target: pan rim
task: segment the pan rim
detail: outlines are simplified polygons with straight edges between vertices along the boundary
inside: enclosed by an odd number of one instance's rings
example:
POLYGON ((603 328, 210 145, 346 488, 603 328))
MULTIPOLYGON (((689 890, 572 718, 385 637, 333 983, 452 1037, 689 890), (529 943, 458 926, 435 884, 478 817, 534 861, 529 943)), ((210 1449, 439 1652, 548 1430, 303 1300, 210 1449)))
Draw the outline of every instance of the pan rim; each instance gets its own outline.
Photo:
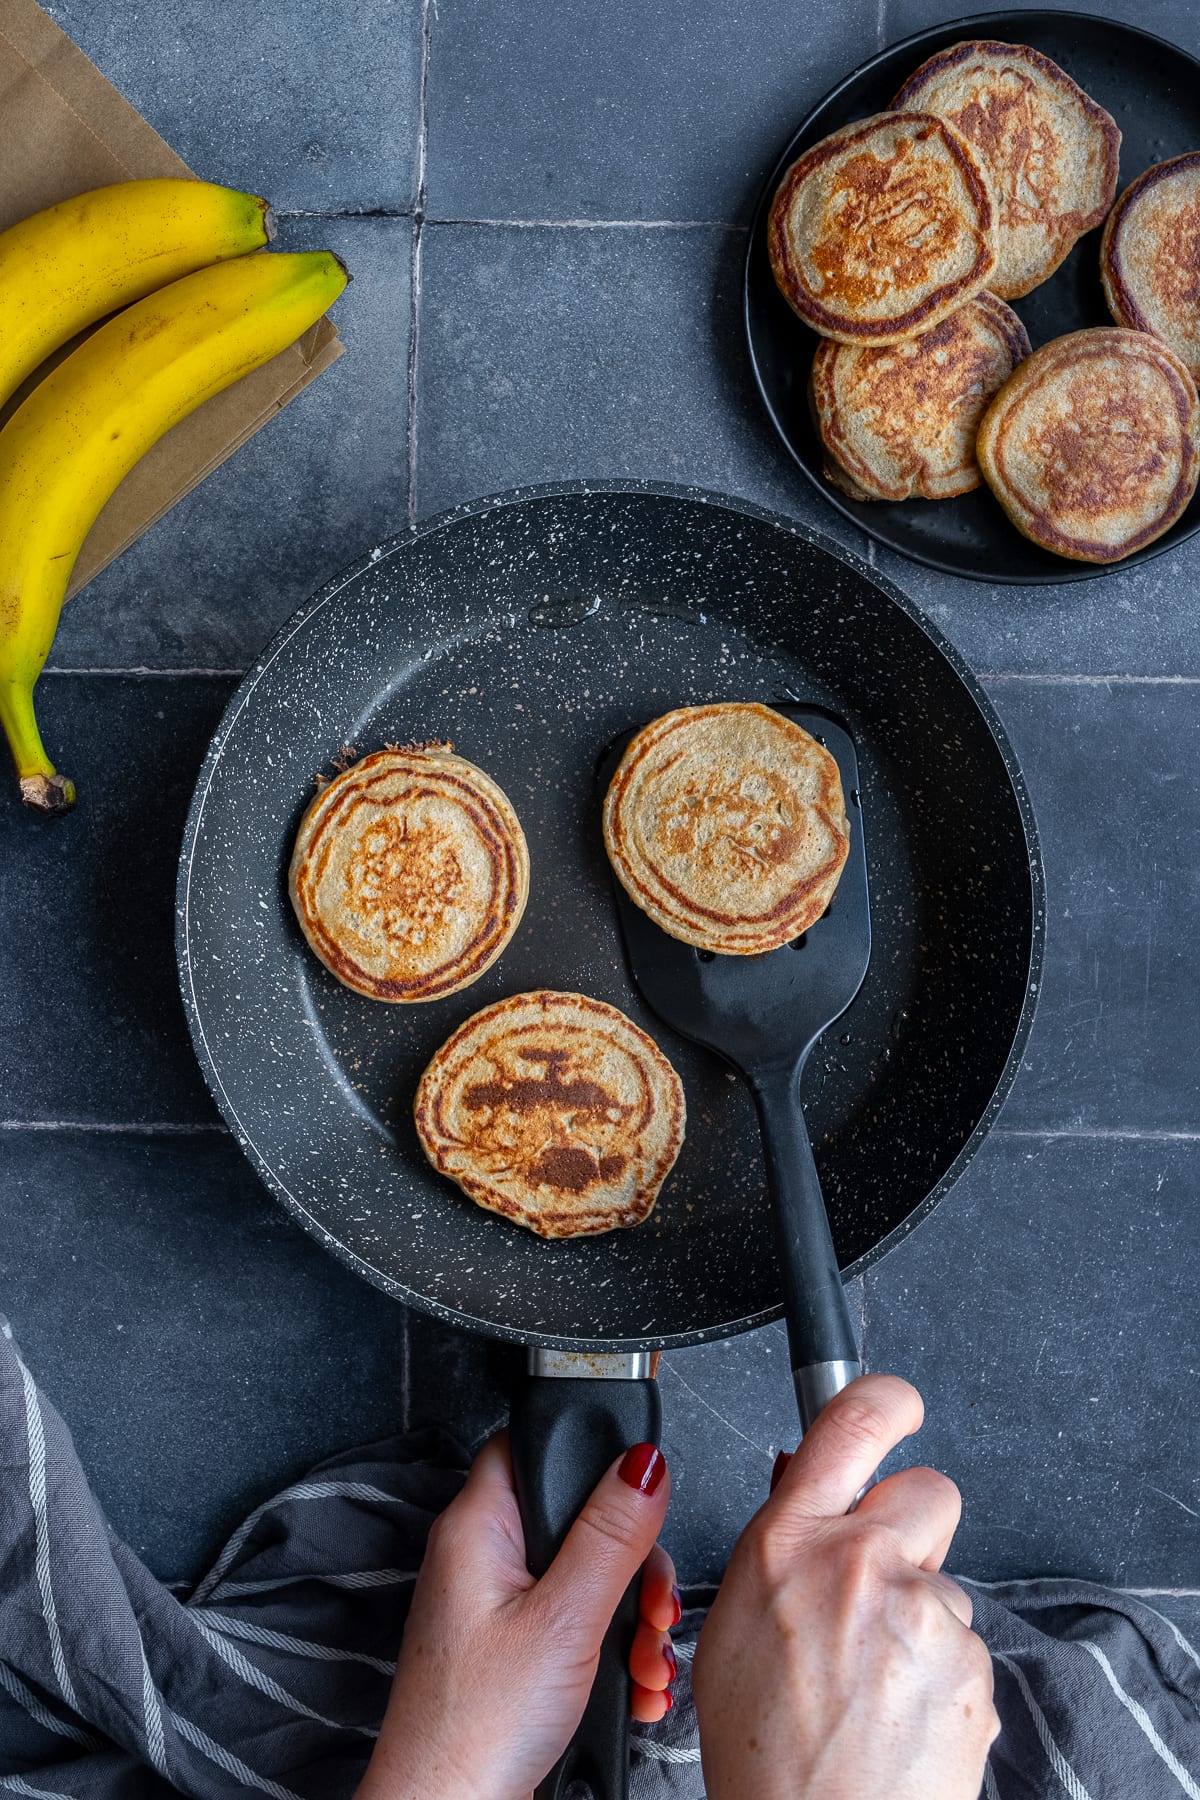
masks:
POLYGON ((322 1225, 271 1166, 242 1123, 210 1049, 195 991, 189 929, 191 880, 204 809, 228 739, 257 686, 291 640, 346 587, 371 568, 464 520, 543 499, 631 495, 680 500, 713 507, 769 525, 830 555, 876 587, 920 629, 962 682, 997 748, 1014 795, 1026 847, 1030 885, 1030 945, 1024 997, 1004 1063, 989 1100, 958 1155, 916 1207, 880 1241, 842 1270, 843 1284, 865 1273, 915 1230, 950 1191, 978 1153, 1010 1093, 1032 1027, 1041 986, 1045 935, 1044 872, 1035 816, 1020 764, 995 707, 962 656, 931 619, 889 578, 824 533, 752 501, 695 486, 635 478, 597 478, 525 485, 454 505, 376 545, 327 582, 283 623, 239 682, 222 713, 200 766, 185 822, 176 885, 176 958, 183 1004, 193 1047, 208 1089, 238 1145, 272 1195, 307 1232, 359 1276, 418 1311, 458 1327, 511 1343, 584 1353, 683 1348, 736 1335, 782 1318, 782 1303, 714 1326, 642 1338, 591 1338, 532 1332, 468 1314, 410 1289, 347 1248, 322 1225))
POLYGON ((742 281, 742 321, 747 356, 760 402, 780 445, 820 498, 854 527, 891 554, 954 578, 1017 587, 1044 587, 1099 579, 1138 567, 1183 546, 1200 530, 1200 509, 1188 528, 1176 536, 1165 534, 1117 563, 1093 564, 1061 559, 1063 566, 1035 574, 1008 574, 1002 567, 976 571, 930 551, 901 547, 853 510, 834 485, 824 480, 797 450, 773 400, 760 365, 752 316, 754 267, 765 216, 783 172, 796 155, 799 142, 831 104, 899 51, 916 52, 963 30, 969 38, 986 37, 1011 26, 1018 42, 1023 41, 1021 21, 1035 20, 1095 27, 1138 38, 1181 60, 1200 77, 1200 59, 1172 40, 1121 19, 1079 10, 1040 6, 1000 9, 948 19, 889 42, 834 83, 807 111, 770 167, 754 203, 747 232, 742 281))

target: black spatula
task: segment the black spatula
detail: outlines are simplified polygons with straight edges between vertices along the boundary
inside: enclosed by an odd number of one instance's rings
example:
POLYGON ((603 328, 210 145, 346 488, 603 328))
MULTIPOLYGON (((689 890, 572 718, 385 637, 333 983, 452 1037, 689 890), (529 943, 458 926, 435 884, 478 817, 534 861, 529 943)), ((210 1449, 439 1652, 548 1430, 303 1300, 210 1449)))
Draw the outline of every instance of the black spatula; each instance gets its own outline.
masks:
MULTIPOLYGON (((773 1209, 793 1373, 802 1428, 806 1430, 826 1402, 860 1372, 859 1357, 799 1096, 800 1071, 818 1038, 851 1004, 864 981, 870 957, 871 931, 859 777, 855 746, 843 723, 820 708, 780 703, 776 708, 825 745, 839 765, 850 826, 850 852, 830 908, 802 937, 766 955, 713 955, 671 938, 631 901, 614 877, 622 933, 633 979, 652 1010, 674 1030, 718 1053, 746 1078, 757 1106, 773 1209)), ((628 739, 615 746, 600 773, 605 790, 628 739)))

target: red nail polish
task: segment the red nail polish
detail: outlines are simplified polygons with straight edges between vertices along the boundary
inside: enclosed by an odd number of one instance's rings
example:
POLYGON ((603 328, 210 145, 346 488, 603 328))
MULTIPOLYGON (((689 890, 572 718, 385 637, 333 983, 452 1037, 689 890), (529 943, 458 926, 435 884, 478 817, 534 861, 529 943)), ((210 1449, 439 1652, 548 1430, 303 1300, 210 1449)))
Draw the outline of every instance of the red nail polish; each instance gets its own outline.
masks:
POLYGON ((791 1459, 791 1453, 784 1451, 780 1451, 775 1460, 770 1479, 770 1493, 774 1492, 791 1459))
POLYGON ((671 1595, 674 1607, 674 1617, 672 1621, 672 1626, 677 1625, 680 1621, 682 1617, 682 1603, 680 1590, 677 1586, 673 1586, 671 1590, 671 1595))
POLYGON ((665 1702, 665 1707, 666 1713, 673 1709, 673 1695, 669 1691, 663 1690, 663 1698, 665 1702))
POLYGON ((653 1495, 660 1485, 666 1468, 665 1461, 657 1447, 647 1442, 632 1446, 626 1453, 619 1466, 618 1474, 626 1484, 648 1496, 653 1495))
POLYGON ((672 1646, 665 1643, 662 1648, 663 1658, 667 1665, 669 1673, 669 1680, 673 1682, 677 1675, 678 1670, 677 1659, 672 1646))

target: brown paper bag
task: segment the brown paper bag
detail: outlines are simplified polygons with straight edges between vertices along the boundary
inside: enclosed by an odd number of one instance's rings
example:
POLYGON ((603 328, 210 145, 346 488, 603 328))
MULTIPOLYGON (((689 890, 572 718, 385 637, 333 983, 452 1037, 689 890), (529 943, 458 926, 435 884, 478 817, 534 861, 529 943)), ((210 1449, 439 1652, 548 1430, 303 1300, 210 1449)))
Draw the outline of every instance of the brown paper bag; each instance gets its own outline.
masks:
MULTIPOLYGON (((0 230, 51 204, 94 187, 133 178, 190 176, 193 172, 32 0, 0 0, 0 230)), ((69 591, 73 594, 133 542, 345 350, 330 319, 324 317, 287 351, 206 403, 167 434, 130 473, 100 515, 82 547, 69 591)), ((253 189, 254 172, 246 171, 246 186, 253 189)))

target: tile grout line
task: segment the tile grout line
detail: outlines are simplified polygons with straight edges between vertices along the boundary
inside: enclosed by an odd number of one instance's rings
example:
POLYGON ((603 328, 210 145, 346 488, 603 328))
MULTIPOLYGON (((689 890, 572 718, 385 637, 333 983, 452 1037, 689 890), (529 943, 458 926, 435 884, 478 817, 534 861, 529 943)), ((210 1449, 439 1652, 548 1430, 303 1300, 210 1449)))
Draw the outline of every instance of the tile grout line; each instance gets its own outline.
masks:
POLYGON ((1168 1142, 1200 1142, 1200 1130, 1185 1130, 1090 1127, 1072 1128, 1025 1128, 996 1125, 994 1135, 1001 1137, 1042 1141, 1059 1140, 1102 1140, 1163 1143, 1168 1142))
POLYGON ((412 208, 313 209, 276 210, 275 217, 280 220, 413 220, 424 224, 462 227, 523 230, 682 230, 713 229, 745 234, 750 229, 744 222, 715 219, 686 219, 540 218, 440 215, 427 213, 424 194, 425 128, 423 124, 418 141, 418 197, 412 208))
POLYGON ((460 217, 428 215, 426 220, 430 225, 523 230, 718 230, 746 234, 750 228, 742 223, 713 219, 698 220, 579 218, 571 219, 460 217))
MULTIPOLYGON (((144 1122, 98 1121, 79 1119, 44 1120, 32 1119, 0 1119, 0 1133, 71 1131, 82 1133, 161 1135, 231 1134, 223 1121, 193 1122, 152 1121, 144 1122)), ((1138 1143, 1200 1143, 1200 1130, 1121 1127, 1037 1128, 996 1125, 992 1133, 993 1137, 1037 1141, 1116 1141, 1138 1143)), ((867 1278, 863 1277, 860 1311, 860 1327, 865 1339, 868 1315, 867 1302, 867 1278)))
POLYGON ((1098 686, 1161 685, 1187 686, 1200 685, 1200 675, 1174 674, 1136 674, 1114 673, 1089 674, 1006 671, 980 671, 977 677, 980 681, 996 684, 1036 684, 1054 686, 1098 686))
POLYGON ((400 1395, 401 1431, 406 1434, 411 1430, 411 1354, 410 1331, 410 1310, 408 1306, 402 1306, 402 1327, 400 1337, 400 1352, 401 1364, 400 1395))
POLYGON ((413 209, 407 206, 397 207, 380 206, 376 207, 337 207, 326 209, 284 209, 272 208, 272 215, 278 221, 314 219, 319 220, 402 220, 412 216, 413 209))
POLYGON ((185 1136, 211 1134, 230 1135, 228 1128, 222 1121, 188 1123, 177 1123, 161 1121, 143 1122, 108 1122, 66 1119, 52 1120, 9 1120, 0 1120, 0 1132, 73 1132, 81 1134, 152 1136, 185 1136))
POLYGON ((141 665, 128 667, 84 667, 48 666, 42 670, 41 676, 71 676, 78 677, 111 676, 188 678, 241 678, 247 671, 247 666, 235 667, 152 667, 141 665))
POLYGON ((410 531, 415 527, 417 508, 417 394, 422 258, 427 180, 428 114, 428 83, 431 39, 430 0, 422 0, 421 21, 421 58, 417 158, 417 189, 413 217, 410 274, 410 338, 407 377, 407 518, 410 531))
MULTIPOLYGON (((1200 686, 1200 675, 1110 674, 1086 675, 1029 672, 979 671, 976 679, 993 685, 1097 686, 1200 686)), ((103 676, 224 678, 243 677, 250 664, 235 667, 175 666, 154 666, 142 665, 97 667, 49 665, 42 670, 42 677, 80 677, 103 676)), ((410 349, 409 400, 411 410, 415 397, 415 359, 410 349)), ((410 430, 409 452, 410 478, 415 468, 415 415, 410 430)), ((873 545, 868 542, 867 559, 873 561, 873 545)), ((410 504, 410 526, 415 524, 414 507, 410 504)))

